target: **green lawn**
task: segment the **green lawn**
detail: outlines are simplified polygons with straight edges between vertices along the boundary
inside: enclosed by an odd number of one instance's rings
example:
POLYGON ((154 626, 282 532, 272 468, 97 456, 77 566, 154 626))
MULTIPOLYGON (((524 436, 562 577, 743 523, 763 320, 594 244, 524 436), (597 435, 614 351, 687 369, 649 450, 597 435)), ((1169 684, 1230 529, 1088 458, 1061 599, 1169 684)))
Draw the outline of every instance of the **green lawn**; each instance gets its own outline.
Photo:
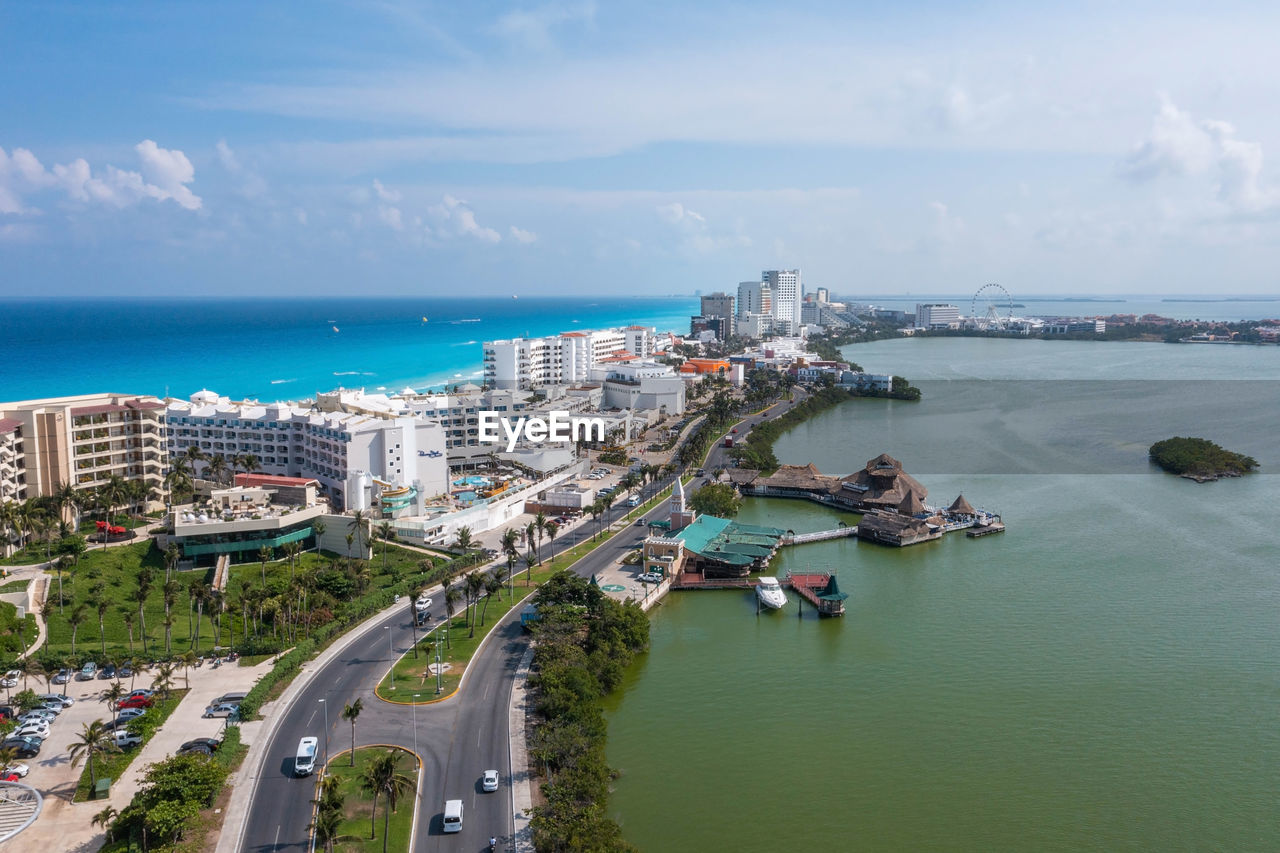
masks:
MULTIPOLYGON (((162 553, 150 541, 114 548, 91 548, 62 579, 64 603, 60 613, 56 606, 50 618, 48 643, 36 655, 43 661, 58 662, 72 654, 70 618, 82 604, 84 618, 76 634, 75 654, 82 659, 93 659, 100 663, 134 657, 165 657, 164 596, 165 565, 162 553), (145 601, 146 649, 135 598, 140 570, 145 566, 152 570, 153 584, 145 601), (98 604, 102 600, 108 604, 103 620, 105 632, 99 631, 98 604), (134 625, 132 646, 124 619, 125 612, 132 614, 134 625)), ((268 593, 277 596, 288 591, 291 577, 332 571, 337 555, 304 553, 291 571, 288 561, 269 562, 264 569, 259 561, 233 566, 227 589, 228 603, 216 643, 223 647, 241 647, 246 639, 239 600, 242 592, 257 592, 265 582, 268 593)), ((193 647, 197 622, 199 626, 199 652, 208 652, 215 643, 215 628, 208 608, 199 620, 188 590, 195 582, 212 583, 212 568, 172 573, 180 589, 172 610, 170 655, 179 655, 193 647)), ((443 560, 390 545, 384 562, 381 542, 377 542, 373 559, 368 562, 369 590, 383 589, 407 578, 420 577, 426 586, 443 560)), ((263 641, 281 645, 284 638, 272 639, 270 627, 265 627, 263 641)), ((57 601, 58 583, 56 579, 50 584, 50 601, 57 601)))
MULTIPOLYGON (((333 849, 345 853, 382 853, 385 800, 380 796, 377 805, 377 815, 372 814, 373 803, 370 795, 361 789, 359 775, 368 760, 375 755, 384 751, 387 747, 361 747, 356 750, 355 767, 350 766, 350 753, 341 754, 328 765, 326 772, 342 780, 339 790, 344 797, 344 810, 346 818, 340 826, 339 836, 350 836, 351 840, 338 842, 333 849), (374 831, 371 839, 371 823, 374 831)), ((401 798, 391 815, 387 835, 387 851, 408 852, 418 796, 406 796, 401 798)), ((418 779, 418 759, 407 750, 399 750, 402 756, 398 764, 400 772, 413 779, 416 785, 418 779)))
POLYGON ((31 580, 29 579, 11 581, 0 585, 0 594, 16 592, 21 591, 25 591, 31 580))
POLYGON ((0 602, 0 654, 11 657, 23 651, 37 637, 38 631, 34 615, 29 614, 19 621, 17 617, 17 609, 15 605, 7 602, 0 602))
MULTIPOLYGON (((171 691, 169 698, 156 703, 147 713, 156 715, 157 721, 151 729, 151 734, 144 735, 143 744, 119 752, 98 756, 95 760, 96 779, 109 778, 114 782, 120 779, 134 759, 162 724, 176 709, 182 698, 188 692, 185 688, 171 691)), ((82 773, 72 802, 83 802, 89 799, 91 791, 90 778, 87 765, 87 759, 82 759, 82 773)), ((104 702, 102 720, 107 721, 112 715, 104 702)))

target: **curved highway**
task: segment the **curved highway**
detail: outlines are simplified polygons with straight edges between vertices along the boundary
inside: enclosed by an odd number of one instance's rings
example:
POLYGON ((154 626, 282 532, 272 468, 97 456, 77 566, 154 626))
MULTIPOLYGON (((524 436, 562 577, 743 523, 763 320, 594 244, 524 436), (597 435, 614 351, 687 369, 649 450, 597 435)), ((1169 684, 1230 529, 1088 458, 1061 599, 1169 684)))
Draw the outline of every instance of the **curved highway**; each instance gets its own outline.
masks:
MULTIPOLYGON (((296 778, 291 771, 298 741, 304 736, 319 736, 326 757, 337 756, 351 746, 351 726, 340 718, 343 707, 360 697, 364 704, 356 724, 356 745, 395 744, 415 751, 423 762, 414 850, 480 851, 492 835, 500 837, 499 849, 510 850, 513 827, 508 711, 515 672, 528 643, 514 608, 501 619, 471 663, 462 690, 448 700, 430 705, 401 705, 378 700, 372 692, 394 660, 413 645, 411 602, 406 599, 402 608, 367 627, 336 657, 318 668, 312 662, 298 677, 307 681, 283 715, 265 748, 240 848, 253 853, 310 852, 310 825, 316 777, 296 778), (444 836, 441 823, 445 799, 464 800, 463 832, 444 836), (479 779, 485 769, 499 769, 502 779, 498 793, 482 793, 479 779)), ((638 526, 633 537, 624 533, 581 559, 573 568, 581 577, 599 572, 626 554, 644 534, 638 526)), ((592 521, 584 521, 552 542, 544 556, 550 557, 589 537, 592 521)), ((716 446, 708 456, 707 467, 724 467, 724 451, 716 446)), ((645 516, 654 520, 666 514, 667 505, 661 502, 645 516)), ((757 414, 738 424, 741 435, 761 419, 757 414)), ((646 486, 649 495, 670 485, 670 478, 646 486)), ((772 416, 789 409, 793 403, 778 403, 767 412, 772 416)), ((608 522, 627 511, 621 506, 610 510, 608 522)), ((429 682, 418 693, 427 695, 435 690, 429 682)))

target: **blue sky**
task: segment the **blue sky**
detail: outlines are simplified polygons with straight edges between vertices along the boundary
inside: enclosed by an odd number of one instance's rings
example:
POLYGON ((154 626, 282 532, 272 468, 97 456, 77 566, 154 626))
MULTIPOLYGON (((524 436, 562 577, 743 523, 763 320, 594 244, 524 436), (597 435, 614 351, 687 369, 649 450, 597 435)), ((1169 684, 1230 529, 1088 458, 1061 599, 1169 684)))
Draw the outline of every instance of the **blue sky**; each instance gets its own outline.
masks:
POLYGON ((1274 294, 1279 257, 1280 190, 1265 155, 1280 146, 1280 91, 1275 88, 1277 10, 1260 4, 1081 4, 1056 12, 1013 3, 607 3, 584 0, 522 3, 312 2, 283 3, 0 2, 0 296, 31 295, 666 293, 729 288, 767 268, 802 267, 807 287, 827 286, 841 294, 964 293, 996 280, 1016 294, 1274 294))

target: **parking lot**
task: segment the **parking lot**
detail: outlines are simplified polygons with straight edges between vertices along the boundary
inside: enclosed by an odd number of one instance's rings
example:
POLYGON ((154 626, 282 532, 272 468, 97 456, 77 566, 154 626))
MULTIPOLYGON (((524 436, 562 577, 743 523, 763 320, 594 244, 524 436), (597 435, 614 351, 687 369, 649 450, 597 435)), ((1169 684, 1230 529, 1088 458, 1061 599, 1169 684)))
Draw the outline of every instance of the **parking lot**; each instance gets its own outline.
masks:
MULTIPOLYGON (((270 659, 251 668, 227 663, 213 670, 209 664, 190 670, 190 690, 162 728, 143 746, 121 779, 113 781, 109 801, 71 802, 85 762, 72 768, 69 753, 70 744, 77 740, 84 724, 97 720, 109 721, 113 716, 101 694, 113 683, 109 680, 77 681, 47 689, 43 680, 29 679, 28 687, 39 694, 63 691, 76 702, 58 716, 37 757, 21 760, 32 768, 23 781, 40 791, 45 799, 40 818, 20 836, 29 848, 46 847, 53 850, 97 849, 102 833, 90 824, 93 815, 109 804, 122 810, 137 791, 146 767, 173 754, 184 742, 197 738, 221 738, 224 720, 201 717, 210 701, 228 692, 248 690, 272 665, 270 659)), ((151 687, 152 673, 144 672, 135 676, 132 688, 128 679, 121 681, 126 689, 151 687)), ((188 686, 183 669, 179 668, 172 680, 175 689, 188 686)), ((23 688, 20 680, 15 693, 23 688)))

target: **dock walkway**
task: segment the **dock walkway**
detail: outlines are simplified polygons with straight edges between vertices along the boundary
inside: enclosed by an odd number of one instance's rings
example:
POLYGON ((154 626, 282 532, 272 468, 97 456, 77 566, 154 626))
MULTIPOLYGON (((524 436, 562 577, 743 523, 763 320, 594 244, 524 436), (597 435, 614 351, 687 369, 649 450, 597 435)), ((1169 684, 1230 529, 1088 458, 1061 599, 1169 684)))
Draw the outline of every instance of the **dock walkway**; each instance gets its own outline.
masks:
POLYGON ((795 545, 846 537, 855 537, 858 533, 858 526, 844 526, 838 528, 786 536, 780 541, 780 545, 795 545))
POLYGON ((814 606, 821 616, 837 616, 845 613, 844 602, 848 595, 840 592, 833 576, 829 573, 789 573, 781 582, 788 586, 800 596, 814 606))

